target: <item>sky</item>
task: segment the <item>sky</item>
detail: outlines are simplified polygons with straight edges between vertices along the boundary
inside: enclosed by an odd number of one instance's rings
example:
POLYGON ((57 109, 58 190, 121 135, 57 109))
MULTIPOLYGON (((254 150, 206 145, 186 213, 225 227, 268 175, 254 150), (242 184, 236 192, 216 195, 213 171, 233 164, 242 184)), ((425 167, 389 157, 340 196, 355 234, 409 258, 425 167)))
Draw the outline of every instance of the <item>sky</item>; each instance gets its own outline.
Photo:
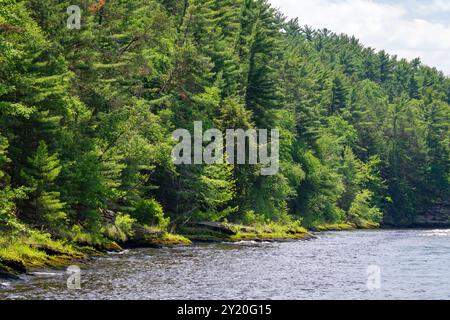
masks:
POLYGON ((423 63, 443 71, 446 75, 450 75, 450 0, 268 0, 272 5, 277 8, 289 18, 298 17, 300 25, 308 25, 316 29, 325 28, 337 33, 343 33, 357 37, 365 46, 369 46, 378 50, 384 50, 393 55, 410 60, 419 57, 423 63))

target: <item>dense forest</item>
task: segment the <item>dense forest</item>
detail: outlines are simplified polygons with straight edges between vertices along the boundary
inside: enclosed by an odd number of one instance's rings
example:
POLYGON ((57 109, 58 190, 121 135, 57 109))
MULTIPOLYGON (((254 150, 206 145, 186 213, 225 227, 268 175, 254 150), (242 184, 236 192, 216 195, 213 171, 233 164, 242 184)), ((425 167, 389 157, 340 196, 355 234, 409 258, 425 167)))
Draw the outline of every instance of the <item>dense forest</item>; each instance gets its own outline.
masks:
POLYGON ((125 232, 131 222, 175 232, 177 227, 191 221, 226 221, 246 225, 270 223, 313 225, 349 222, 363 225, 367 222, 407 226, 413 223, 416 215, 449 198, 449 160, 450 78, 434 68, 423 65, 419 58, 409 61, 366 47, 353 37, 303 26, 300 20, 288 20, 265 0, 78 0, 81 11, 81 29, 67 28, 68 10, 73 1, 57 0, 0 0, 0 230, 29 226, 47 232, 57 238, 75 240, 91 236, 108 237, 110 230, 104 227, 105 215, 114 214, 117 226, 125 232), (262 176, 258 165, 174 165, 171 156, 173 131, 178 128, 192 129, 194 121, 202 121, 204 129, 275 128, 280 131, 280 171, 273 176, 262 176))

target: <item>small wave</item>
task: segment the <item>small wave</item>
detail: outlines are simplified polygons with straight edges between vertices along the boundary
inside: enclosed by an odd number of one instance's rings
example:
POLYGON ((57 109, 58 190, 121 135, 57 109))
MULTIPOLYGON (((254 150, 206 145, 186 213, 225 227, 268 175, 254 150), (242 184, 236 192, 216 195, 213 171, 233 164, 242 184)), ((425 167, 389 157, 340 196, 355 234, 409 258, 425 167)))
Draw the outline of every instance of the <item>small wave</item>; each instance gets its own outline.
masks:
POLYGON ((420 236, 435 237, 450 237, 450 229, 438 229, 434 230, 426 231, 424 232, 419 234, 420 236))
POLYGON ((5 283, 0 283, 0 287, 9 287, 12 285, 8 282, 3 282, 5 283))
MULTIPOLYGON (((232 242, 232 244, 245 245, 263 244, 269 244, 273 242, 269 241, 264 241, 246 240, 239 240, 241 241, 232 242)), ((226 243, 231 243, 229 242, 223 242, 226 243)))
POLYGON ((112 255, 121 255, 125 254, 129 252, 129 250, 123 250, 121 251, 111 251, 107 252, 107 254, 112 255))
POLYGON ((59 273, 51 272, 31 272, 30 275, 34 276, 49 277, 61 275, 59 273))

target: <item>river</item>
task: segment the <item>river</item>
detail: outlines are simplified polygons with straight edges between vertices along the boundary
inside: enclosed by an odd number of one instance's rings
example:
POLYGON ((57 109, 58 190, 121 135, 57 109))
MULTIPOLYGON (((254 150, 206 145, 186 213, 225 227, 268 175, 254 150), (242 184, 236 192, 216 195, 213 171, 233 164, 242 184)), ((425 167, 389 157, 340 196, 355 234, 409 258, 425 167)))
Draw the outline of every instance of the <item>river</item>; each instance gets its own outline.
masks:
POLYGON ((183 247, 156 249, 134 249, 93 259, 81 267, 81 290, 67 289, 67 274, 63 271, 38 271, 22 276, 22 280, 9 282, 0 279, 0 299, 300 299, 450 299, 450 230, 378 230, 370 231, 328 232, 319 234, 317 240, 271 243, 259 243, 249 242, 194 245, 190 247, 183 247))

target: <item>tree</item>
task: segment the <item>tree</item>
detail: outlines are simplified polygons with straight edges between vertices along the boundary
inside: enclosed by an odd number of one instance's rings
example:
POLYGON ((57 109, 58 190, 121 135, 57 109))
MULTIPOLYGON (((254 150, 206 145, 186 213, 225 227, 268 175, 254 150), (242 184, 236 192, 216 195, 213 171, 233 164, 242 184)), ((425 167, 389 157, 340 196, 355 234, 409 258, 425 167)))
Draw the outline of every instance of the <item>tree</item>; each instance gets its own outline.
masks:
POLYGON ((370 191, 365 189, 356 195, 355 200, 353 201, 349 210, 347 219, 352 222, 358 225, 363 225, 368 222, 376 223, 380 223, 382 219, 382 212, 376 207, 370 205, 371 199, 373 195, 370 191))
POLYGON ((8 175, 3 170, 5 166, 11 162, 7 155, 8 141, 4 137, 0 135, 0 229, 7 225, 7 223, 15 217, 15 213, 16 209, 15 200, 22 199, 26 196, 23 188, 15 189, 11 188, 10 183, 10 179, 8 175))
POLYGON ((449 169, 450 161, 450 109, 449 105, 429 96, 424 109, 427 127, 426 134, 427 153, 428 153, 426 169, 425 173, 427 182, 424 185, 425 189, 420 191, 429 196, 424 200, 430 203, 430 199, 446 199, 450 193, 449 169))
POLYGON ((30 221, 38 223, 44 223, 45 226, 54 228, 65 222, 67 217, 64 211, 64 204, 60 200, 60 193, 55 191, 55 181, 58 177, 62 168, 59 160, 57 154, 49 155, 46 143, 41 141, 37 149, 34 157, 28 159, 29 167, 22 169, 22 175, 31 191, 29 195, 30 212, 34 215, 29 217, 30 221))
POLYGON ((94 234, 96 239, 102 239, 108 212, 121 213, 118 221, 127 229, 133 218, 139 223, 157 225, 163 230, 192 220, 273 221, 290 223, 301 218, 306 225, 350 221, 361 223, 379 220, 379 208, 388 222, 405 225, 412 223, 416 215, 449 198, 449 126, 450 80, 441 72, 426 66, 417 58, 410 62, 363 45, 355 37, 300 25, 298 19, 288 21, 265 0, 106 0, 93 5, 91 0, 79 0, 83 13, 81 30, 71 30, 65 27, 69 1, 0 0, 0 213, 2 221, 15 219, 46 228, 56 234, 60 224, 75 225, 74 230, 94 234), (194 121, 202 121, 204 129, 277 129, 281 132, 279 172, 272 176, 261 176, 259 165, 175 165, 171 159, 172 131, 179 128, 192 129, 194 121))
POLYGON ((386 167, 383 174, 388 180, 388 189, 389 195, 392 199, 392 204, 390 210, 393 216, 401 223, 408 224, 414 220, 416 210, 420 203, 423 195, 416 191, 423 188, 423 182, 422 177, 424 173, 426 157, 425 128, 423 122, 416 115, 420 114, 420 106, 415 100, 411 101, 404 95, 389 106, 388 120, 386 124, 386 138, 389 142, 385 151, 386 161, 386 167))
POLYGON ((247 10, 251 12, 252 21, 243 20, 241 30, 246 30, 250 34, 245 34, 249 39, 249 49, 247 54, 241 56, 241 61, 247 65, 246 72, 246 78, 242 80, 245 85, 245 102, 248 109, 252 110, 256 125, 258 127, 270 128, 272 126, 270 109, 275 109, 280 107, 282 103, 282 98, 277 77, 277 71, 281 58, 279 38, 280 21, 266 0, 249 1, 247 0, 245 5, 247 10))
POLYGON ((418 83, 414 76, 411 76, 409 82, 409 97, 412 99, 420 99, 418 83))
POLYGON ((378 55, 380 75, 379 80, 380 83, 384 83, 390 80, 391 79, 392 65, 390 57, 383 49, 382 51, 380 51, 378 55))
POLYGON ((331 104, 329 110, 329 115, 334 115, 338 113, 347 106, 347 97, 348 93, 346 88, 343 82, 340 77, 341 76, 336 76, 333 78, 332 93, 332 99, 331 104))

